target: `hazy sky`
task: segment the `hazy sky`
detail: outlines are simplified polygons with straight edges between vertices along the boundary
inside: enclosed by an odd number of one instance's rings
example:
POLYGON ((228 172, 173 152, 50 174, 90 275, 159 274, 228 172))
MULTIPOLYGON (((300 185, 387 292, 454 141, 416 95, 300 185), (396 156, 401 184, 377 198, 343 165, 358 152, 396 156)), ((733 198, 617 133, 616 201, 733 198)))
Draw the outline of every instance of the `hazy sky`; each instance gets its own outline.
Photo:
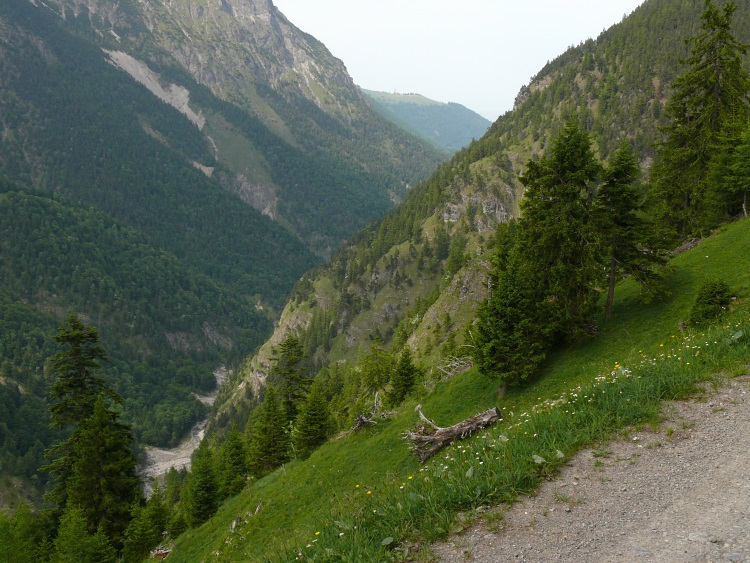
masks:
POLYGON ((275 5, 299 28, 321 40, 335 56, 342 60, 356 83, 366 89, 404 93, 419 93, 439 101, 460 103, 492 120, 511 108, 518 90, 550 60, 561 54, 570 46, 598 36, 603 30, 620 21, 645 0, 452 0, 273 0, 275 5))

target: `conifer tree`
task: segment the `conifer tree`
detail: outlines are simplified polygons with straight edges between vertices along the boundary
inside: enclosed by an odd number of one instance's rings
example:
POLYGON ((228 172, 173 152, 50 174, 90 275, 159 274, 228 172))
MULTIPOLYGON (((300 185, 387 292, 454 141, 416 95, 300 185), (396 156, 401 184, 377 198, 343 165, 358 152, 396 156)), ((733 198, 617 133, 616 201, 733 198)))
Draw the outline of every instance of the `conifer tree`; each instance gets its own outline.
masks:
POLYGON ((278 399, 273 388, 269 387, 264 400, 259 409, 259 414, 249 431, 248 462, 250 471, 255 477, 260 478, 288 461, 290 450, 290 438, 287 429, 287 421, 286 414, 281 403, 278 399))
POLYGON ((128 525, 133 504, 141 501, 141 485, 136 473, 136 460, 130 449, 133 440, 129 427, 118 422, 118 414, 105 406, 104 399, 100 394, 95 404, 92 416, 83 422, 76 433, 74 450, 75 458, 68 486, 68 503, 78 508, 86 520, 90 533, 102 530, 117 548, 121 547, 124 532, 128 525))
POLYGON ((247 463, 247 449, 242 434, 235 429, 231 429, 218 451, 216 465, 217 469, 218 489, 219 498, 223 500, 238 493, 244 488, 249 471, 247 463))
POLYGON ((473 359, 484 373, 493 375, 505 383, 517 383, 531 377, 538 369, 552 344, 562 339, 571 339, 592 330, 592 317, 598 297, 596 287, 601 271, 599 235, 592 217, 593 197, 601 166, 593 154, 589 137, 575 122, 569 121, 546 155, 537 162, 530 161, 521 180, 527 188, 512 242, 504 245, 506 255, 497 260, 490 296, 479 309, 473 335, 473 359))
POLYGON ((312 380, 306 368, 304 349, 300 340, 296 335, 289 334, 279 345, 278 354, 273 358, 274 364, 270 372, 269 380, 276 385, 288 422, 292 422, 297 415, 300 403, 304 400, 312 380))
POLYGON ((314 383, 305 401, 302 405, 296 421, 293 437, 296 455, 301 459, 307 459, 313 451, 327 440, 331 427, 331 418, 326 398, 319 386, 314 383))
POLYGON ((605 170, 602 183, 597 192, 594 208, 598 228, 601 233, 605 256, 608 260, 608 292, 605 307, 605 320, 610 320, 613 310, 615 285, 620 273, 632 274, 645 291, 652 294, 657 291, 660 277, 655 268, 666 262, 657 250, 659 246, 651 235, 653 228, 639 215, 641 196, 637 183, 640 173, 637 157, 631 146, 626 142, 622 142, 609 166, 605 170))
POLYGON ((154 484, 154 489, 145 506, 135 505, 133 509, 131 521, 125 533, 125 538, 122 553, 122 558, 125 563, 132 562, 136 563, 144 560, 152 549, 160 544, 163 538, 162 534, 167 528, 170 515, 170 511, 165 502, 165 494, 157 480, 154 484))
POLYGON ((54 551, 50 558, 50 563, 114 563, 117 559, 116 550, 111 544, 102 530, 98 530, 93 534, 89 532, 87 522, 81 510, 71 505, 66 508, 61 519, 57 536, 54 543, 54 551))
POLYGON ((391 388, 387 396, 388 402, 394 406, 399 406, 414 387, 418 374, 416 366, 414 366, 410 348, 405 346, 399 358, 398 362, 391 378, 391 388))
POLYGON ((192 456, 191 470, 183 490, 183 506, 186 523, 191 527, 196 527, 209 519, 215 512, 218 506, 218 485, 214 467, 213 455, 206 441, 204 439, 192 456))
POLYGON ((705 0, 700 32, 689 40, 691 54, 684 62, 686 69, 673 83, 672 92, 664 111, 670 122, 664 129, 665 140, 659 148, 652 172, 652 196, 657 205, 658 218, 675 239, 693 235, 710 226, 715 219, 710 212, 717 202, 726 198, 718 184, 712 182, 712 168, 716 159, 721 157, 722 149, 735 145, 736 137, 732 130, 734 124, 744 122, 747 118, 750 100, 750 82, 744 69, 742 59, 747 53, 747 46, 737 41, 731 30, 731 19, 737 7, 734 2, 727 2, 721 10, 710 0, 705 0))

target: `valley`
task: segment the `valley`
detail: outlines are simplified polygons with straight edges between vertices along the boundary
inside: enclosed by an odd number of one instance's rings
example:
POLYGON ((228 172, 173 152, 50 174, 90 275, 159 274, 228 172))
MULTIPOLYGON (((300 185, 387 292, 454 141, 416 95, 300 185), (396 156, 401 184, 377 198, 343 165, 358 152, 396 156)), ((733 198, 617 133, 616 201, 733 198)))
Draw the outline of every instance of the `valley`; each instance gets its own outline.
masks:
MULTIPOLYGON (((551 58, 519 91, 513 108, 492 123, 459 104, 362 89, 321 41, 297 28, 270 0, 25 0, 0 4, 0 448, 0 560, 22 553, 20 561, 142 561, 166 536, 174 561, 376 561, 549 556, 548 549, 625 559, 633 553, 673 557, 646 534, 612 539, 620 526, 677 526, 663 510, 701 498, 691 472, 676 474, 679 488, 660 472, 678 458, 698 468, 694 444, 706 440, 736 468, 749 460, 721 430, 726 423, 745 424, 735 406, 744 402, 750 353, 750 224, 746 216, 750 166, 750 6, 725 0, 647 0, 617 24, 551 58), (419 462, 405 438, 428 423, 447 428, 495 407, 503 419, 419 462), (639 463, 658 472, 648 516, 591 526, 619 492, 594 483, 606 468, 624 482, 623 501, 638 506, 639 463), (569 520, 588 532, 559 538, 569 520), (542 531, 555 547, 527 548, 542 531)), ((669 540, 696 557, 743 554, 746 546, 707 517, 715 542, 686 529, 669 540)), ((741 484, 716 466, 717 497, 741 484)))

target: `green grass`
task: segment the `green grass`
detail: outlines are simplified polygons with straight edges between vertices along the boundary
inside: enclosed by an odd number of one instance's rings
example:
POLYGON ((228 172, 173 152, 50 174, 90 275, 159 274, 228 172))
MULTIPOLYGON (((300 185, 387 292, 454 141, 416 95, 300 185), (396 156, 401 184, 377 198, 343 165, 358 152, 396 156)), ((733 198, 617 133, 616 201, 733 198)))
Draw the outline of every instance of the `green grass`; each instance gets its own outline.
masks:
POLYGON ((630 424, 659 421, 660 401, 685 397, 695 390, 695 383, 720 372, 735 374, 746 371, 750 356, 750 308, 744 301, 750 281, 750 222, 744 221, 728 226, 722 233, 673 260, 673 272, 668 280, 671 296, 649 306, 637 302, 637 288, 626 282, 618 287, 615 316, 594 340, 555 351, 539 380, 522 388, 510 389, 502 400, 496 399, 497 383, 471 371, 439 385, 434 393, 417 398, 426 415, 445 427, 496 404, 502 408, 506 419, 494 428, 449 447, 424 466, 419 466, 401 435, 415 424, 414 401, 404 408, 401 415, 364 432, 329 443, 303 463, 296 462, 251 486, 247 491, 225 503, 211 522, 179 539, 171 558, 180 561, 290 560, 302 553, 306 561, 384 561, 401 558, 407 542, 428 542, 445 535, 454 527, 457 513, 485 505, 511 502, 520 495, 532 493, 542 480, 554 474, 556 466, 584 446, 598 443, 630 424), (726 280, 739 297, 727 319, 709 333, 680 332, 680 322, 686 320, 698 285, 708 276, 726 280), (230 534, 230 522, 239 515, 247 521, 230 534), (263 500, 263 508, 256 516, 246 516, 263 500))

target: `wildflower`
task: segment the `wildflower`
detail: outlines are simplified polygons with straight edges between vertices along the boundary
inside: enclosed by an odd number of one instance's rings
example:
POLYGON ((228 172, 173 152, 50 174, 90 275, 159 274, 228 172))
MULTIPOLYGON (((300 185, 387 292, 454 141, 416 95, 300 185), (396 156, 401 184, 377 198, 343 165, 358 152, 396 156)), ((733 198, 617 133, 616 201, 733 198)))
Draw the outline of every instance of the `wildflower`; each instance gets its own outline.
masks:
POLYGON ((320 531, 316 531, 315 534, 317 536, 318 536, 322 533, 320 531))

